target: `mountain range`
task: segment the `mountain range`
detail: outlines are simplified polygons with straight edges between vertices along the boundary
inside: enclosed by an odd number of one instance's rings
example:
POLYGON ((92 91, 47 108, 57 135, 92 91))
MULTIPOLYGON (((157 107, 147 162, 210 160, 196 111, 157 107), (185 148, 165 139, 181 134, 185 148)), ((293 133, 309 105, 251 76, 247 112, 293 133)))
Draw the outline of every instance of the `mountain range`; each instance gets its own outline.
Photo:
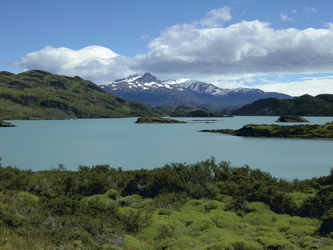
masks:
POLYGON ((162 115, 159 111, 145 104, 138 102, 132 102, 113 95, 90 81, 85 80, 77 76, 73 77, 52 74, 41 70, 33 70, 16 74, 5 71, 0 71, 0 120, 29 119, 65 119, 90 118, 136 117, 146 115, 162 115))
POLYGON ((220 88, 212 84, 199 81, 186 79, 168 80, 162 81, 149 73, 145 73, 141 75, 132 75, 126 78, 116 80, 110 84, 100 85, 103 89, 108 91, 117 96, 132 101, 139 101, 154 107, 173 104, 174 105, 190 104, 193 105, 202 105, 211 110, 221 110, 227 108, 240 106, 251 103, 257 100, 270 97, 275 97, 283 99, 289 99, 293 97, 285 94, 273 92, 265 92, 259 89, 246 88, 228 89, 220 88))

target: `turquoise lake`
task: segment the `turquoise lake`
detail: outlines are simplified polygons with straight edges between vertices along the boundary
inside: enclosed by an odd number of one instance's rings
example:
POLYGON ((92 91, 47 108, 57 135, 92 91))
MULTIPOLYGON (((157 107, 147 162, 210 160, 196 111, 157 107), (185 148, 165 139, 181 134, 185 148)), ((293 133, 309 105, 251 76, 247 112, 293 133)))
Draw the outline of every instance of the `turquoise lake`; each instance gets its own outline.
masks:
MULTIPOLYGON (((239 116, 232 118, 178 118, 179 120, 188 121, 188 124, 135 124, 136 118, 108 119, 89 119, 45 121, 9 121, 19 127, 0 129, 0 152, 2 166, 15 166, 21 169, 30 169, 34 171, 45 170, 58 167, 58 164, 65 164, 68 170, 77 170, 78 165, 91 166, 101 164, 108 164, 112 167, 121 167, 125 170, 150 169, 163 166, 168 163, 178 162, 194 163, 214 156, 218 162, 223 161, 230 161, 233 167, 240 167, 246 164, 253 169, 257 168, 269 172, 275 177, 291 180, 295 178, 303 179, 328 175, 333 165, 333 140, 289 139, 255 138, 246 138, 220 134, 197 132, 203 129, 237 129, 246 124, 274 124, 278 117, 249 117, 239 116)), ((304 117, 312 124, 322 124, 333 121, 333 117, 304 117)))

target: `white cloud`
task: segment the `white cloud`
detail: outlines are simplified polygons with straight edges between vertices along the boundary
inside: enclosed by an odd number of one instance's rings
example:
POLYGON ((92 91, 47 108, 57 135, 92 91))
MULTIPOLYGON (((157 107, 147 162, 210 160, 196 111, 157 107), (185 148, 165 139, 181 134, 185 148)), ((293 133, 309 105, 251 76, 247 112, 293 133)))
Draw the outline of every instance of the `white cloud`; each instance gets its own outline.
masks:
POLYGON ((223 25, 221 24, 225 22, 231 20, 232 17, 230 11, 232 10, 228 7, 223 7, 223 8, 211 10, 206 14, 206 18, 201 20, 201 25, 205 27, 213 27, 223 25))
POLYGON ((289 82, 281 82, 269 84, 265 84, 253 86, 253 88, 258 88, 268 92, 277 92, 284 93, 288 94, 292 96, 298 96, 306 94, 310 94, 314 96, 321 94, 327 93, 332 94, 333 92, 333 76, 329 76, 327 77, 318 77, 304 78, 297 81, 289 82))
POLYGON ((153 40, 149 45, 150 51, 146 54, 136 56, 133 67, 145 69, 156 73, 167 73, 182 74, 186 77, 197 77, 215 79, 231 76, 241 77, 246 74, 312 73, 325 72, 331 72, 333 67, 333 34, 330 29, 312 29, 300 30, 294 29, 274 30, 269 24, 258 21, 243 21, 224 28, 199 28, 194 24, 176 25, 163 31, 160 37, 153 40))
POLYGON ((294 21, 294 20, 291 16, 290 18, 287 14, 281 13, 280 12, 281 21, 294 21))
POLYGON ((147 40, 149 38, 149 34, 145 34, 147 35, 142 35, 140 38, 140 40, 147 40))
POLYGON ((317 9, 307 6, 305 8, 308 13, 313 13, 317 12, 317 9))
MULTIPOLYGON (((77 75, 100 84, 107 83, 119 78, 126 77, 132 73, 151 72, 161 79, 180 78, 189 78, 209 82, 216 81, 227 84, 227 80, 234 79, 234 86, 242 86, 244 78, 261 75, 296 74, 331 73, 333 68, 333 35, 331 22, 326 24, 327 29, 315 29, 311 28, 302 30, 292 28, 279 30, 271 28, 270 24, 258 21, 244 21, 224 27, 218 26, 231 19, 230 9, 226 7, 208 12, 206 18, 192 23, 186 23, 170 27, 161 32, 160 36, 150 41, 148 45, 149 52, 129 58, 117 54, 107 48, 99 46, 91 46, 76 50, 65 48, 55 48, 48 46, 43 49, 28 54, 15 64, 26 69, 40 69, 49 71, 56 74, 77 75)), ((320 87, 321 91, 331 90, 330 85, 318 80, 296 82, 283 84, 263 85, 271 88, 275 88, 287 93, 287 85, 296 93, 302 92, 297 89, 315 84, 307 89, 315 92, 316 84, 320 87)))
POLYGON ((324 26, 331 30, 333 30, 333 23, 330 22, 326 23, 325 21, 324 26))
POLYGON ((36 69, 45 70, 57 74, 62 74, 72 76, 78 75, 82 77, 99 83, 104 82, 108 82, 112 79, 119 77, 123 77, 123 75, 132 73, 127 67, 129 59, 125 57, 122 57, 109 49, 101 46, 91 46, 85 47, 79 50, 73 50, 65 47, 55 48, 51 46, 47 46, 39 51, 32 52, 23 57, 20 62, 15 63, 16 66, 24 68, 25 70, 36 69))

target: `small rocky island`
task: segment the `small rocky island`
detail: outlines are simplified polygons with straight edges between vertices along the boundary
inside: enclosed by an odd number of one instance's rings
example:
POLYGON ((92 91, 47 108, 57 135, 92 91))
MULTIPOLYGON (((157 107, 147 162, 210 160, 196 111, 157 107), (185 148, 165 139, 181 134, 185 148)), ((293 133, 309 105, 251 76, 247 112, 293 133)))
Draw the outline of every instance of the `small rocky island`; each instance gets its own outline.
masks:
POLYGON ((280 138, 291 138, 314 139, 333 139, 333 122, 322 125, 290 125, 286 126, 278 125, 272 124, 274 125, 259 125, 249 124, 244 126, 240 129, 236 130, 227 129, 209 130, 202 130, 199 132, 204 132, 221 133, 233 135, 237 136, 252 137, 280 138))
POLYGON ((140 119, 139 117, 135 123, 188 123, 186 122, 177 120, 168 118, 154 117, 140 117, 140 119))
POLYGON ((6 122, 2 120, 0 120, 0 127, 16 127, 16 126, 8 122, 6 122))
POLYGON ((278 122, 292 122, 290 123, 297 122, 309 122, 308 120, 304 118, 299 116, 287 115, 283 115, 281 116, 275 121, 278 122))

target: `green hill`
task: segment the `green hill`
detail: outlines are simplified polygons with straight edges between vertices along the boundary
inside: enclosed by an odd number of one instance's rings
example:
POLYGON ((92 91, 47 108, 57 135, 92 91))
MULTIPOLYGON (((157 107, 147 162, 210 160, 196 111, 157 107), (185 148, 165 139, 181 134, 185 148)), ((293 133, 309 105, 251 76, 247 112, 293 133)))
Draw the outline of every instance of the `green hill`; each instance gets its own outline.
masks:
POLYGON ((4 120, 23 119, 64 119, 87 118, 104 118, 129 117, 147 115, 158 115, 159 111, 139 102, 131 102, 113 95, 109 92, 105 91, 97 85, 89 81, 83 79, 77 76, 73 77, 52 74, 44 71, 36 70, 32 70, 18 74, 2 71, 0 74, 0 119, 4 120))
POLYGON ((304 116, 333 116, 333 94, 323 94, 314 97, 310 95, 305 95, 291 99, 287 99, 269 98, 261 99, 231 112, 232 115, 238 115, 271 116, 291 115, 304 116))
POLYGON ((266 124, 260 125, 252 124, 248 124, 237 130, 227 129, 207 130, 203 130, 200 132, 205 132, 222 133, 229 134, 237 136, 254 137, 263 137, 286 138, 292 138, 315 139, 333 139, 333 122, 320 125, 295 125, 285 126, 273 124, 272 125, 266 124))

